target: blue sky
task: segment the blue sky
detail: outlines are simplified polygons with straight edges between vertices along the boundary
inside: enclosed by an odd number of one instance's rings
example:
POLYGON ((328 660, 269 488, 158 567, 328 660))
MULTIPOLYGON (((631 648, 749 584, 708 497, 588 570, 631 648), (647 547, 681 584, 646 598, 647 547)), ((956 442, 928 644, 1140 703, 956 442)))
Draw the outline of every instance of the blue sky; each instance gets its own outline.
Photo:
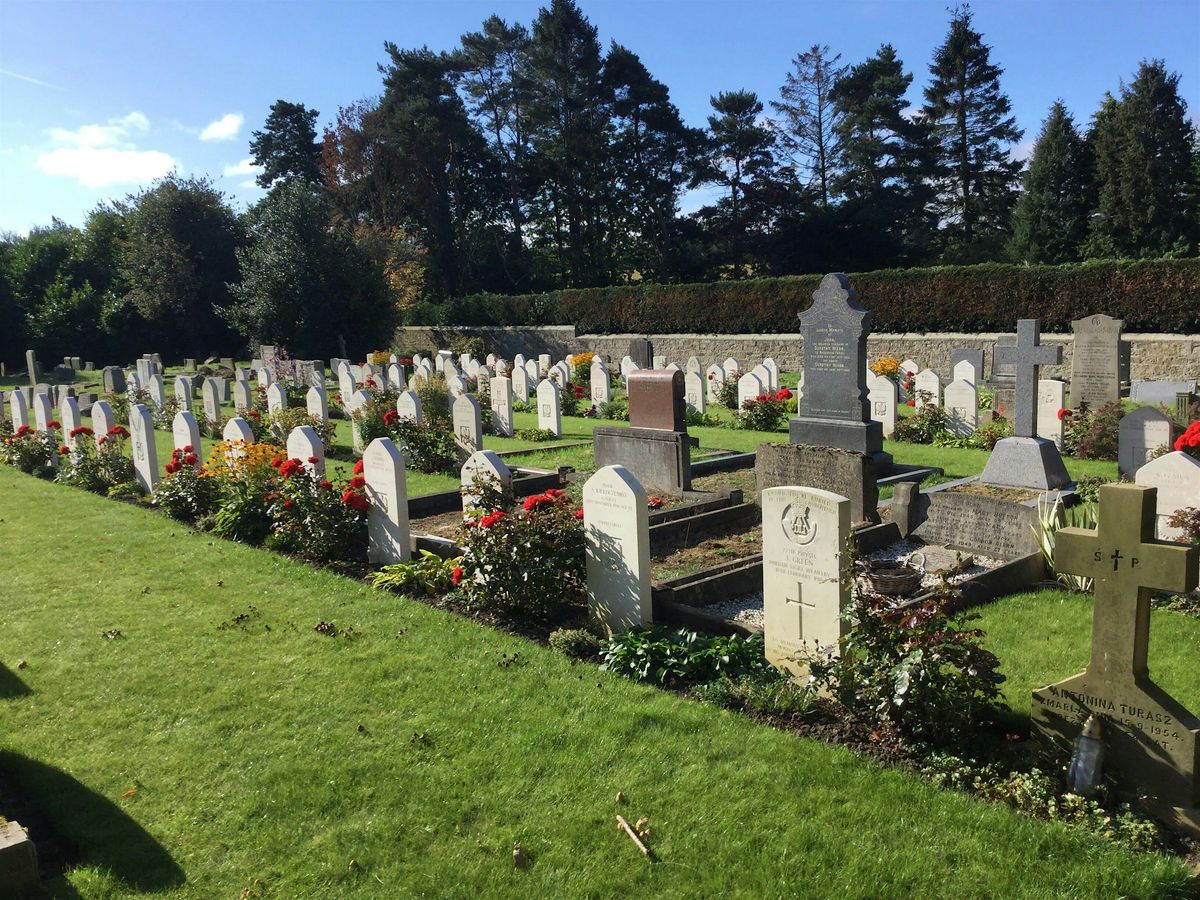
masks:
MULTIPOLYGON (((241 207, 261 196, 248 165, 250 131, 260 127, 272 102, 281 97, 319 109, 321 125, 332 121, 339 106, 378 94, 384 41, 445 50, 494 11, 509 20, 531 23, 541 3, 494 0, 292 2, 169 0, 154 2, 88 2, 4 0, 0 29, 0 230, 23 232, 56 216, 77 225, 97 202, 136 191, 173 167, 186 174, 206 174, 241 207)), ((828 44, 852 64, 890 41, 915 79, 909 96, 918 105, 932 52, 945 36, 949 0, 889 0, 825 2, 754 0, 582 0, 605 46, 614 38, 639 54, 654 76, 666 83, 689 125, 704 125, 709 96, 725 89, 752 88, 765 100, 774 98, 795 54, 818 42, 828 44)), ((1103 95, 1131 77, 1141 59, 1160 57, 1182 76, 1181 87, 1194 121, 1200 113, 1200 0, 1121 2, 1062 0, 975 0, 975 20, 1005 73, 1002 83, 1030 145, 1051 102, 1061 96, 1080 122, 1087 120, 1103 95)))

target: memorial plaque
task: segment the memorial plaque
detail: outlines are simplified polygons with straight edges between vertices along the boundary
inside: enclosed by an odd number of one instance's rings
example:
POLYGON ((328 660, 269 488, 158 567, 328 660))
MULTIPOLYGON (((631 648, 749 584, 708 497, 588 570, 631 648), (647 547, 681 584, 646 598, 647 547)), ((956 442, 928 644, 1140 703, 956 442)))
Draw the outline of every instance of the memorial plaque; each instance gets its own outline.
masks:
POLYGON ((798 444, 768 444, 759 445, 756 456, 755 475, 759 493, 774 487, 813 487, 849 498, 851 519, 856 523, 878 521, 878 489, 873 458, 868 455, 836 448, 798 444))
POLYGON ((1072 322, 1073 342, 1070 396, 1072 408, 1078 409, 1083 402, 1091 409, 1097 409, 1104 404, 1120 399, 1120 350, 1123 321, 1104 315, 1093 315, 1072 322))
POLYGON ((895 489, 892 506, 892 518, 904 536, 915 535, 925 542, 1007 561, 1018 559, 1040 551, 1037 536, 1038 521, 1036 508, 981 494, 949 491, 921 492, 916 485, 898 484, 895 489))

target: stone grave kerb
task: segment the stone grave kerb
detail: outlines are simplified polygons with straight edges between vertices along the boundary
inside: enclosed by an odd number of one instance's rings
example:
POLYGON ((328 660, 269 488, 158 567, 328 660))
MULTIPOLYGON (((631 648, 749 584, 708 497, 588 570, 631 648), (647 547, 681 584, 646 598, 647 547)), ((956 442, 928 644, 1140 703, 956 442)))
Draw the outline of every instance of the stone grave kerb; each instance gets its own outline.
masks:
POLYGON ((1152 811, 1195 835, 1200 833, 1196 772, 1200 750, 1200 720, 1151 680, 1148 669, 1151 591, 1155 590, 1185 592, 1196 587, 1199 549, 1155 540, 1156 489, 1138 485, 1105 485, 1100 488, 1098 529, 1062 528, 1057 533, 1054 557, 1056 571, 1092 578, 1094 596, 1091 657, 1083 673, 1033 692, 1032 720, 1041 739, 1068 747, 1078 736, 1086 716, 1095 714, 1103 723, 1107 770, 1116 775, 1121 790, 1147 798, 1152 811))

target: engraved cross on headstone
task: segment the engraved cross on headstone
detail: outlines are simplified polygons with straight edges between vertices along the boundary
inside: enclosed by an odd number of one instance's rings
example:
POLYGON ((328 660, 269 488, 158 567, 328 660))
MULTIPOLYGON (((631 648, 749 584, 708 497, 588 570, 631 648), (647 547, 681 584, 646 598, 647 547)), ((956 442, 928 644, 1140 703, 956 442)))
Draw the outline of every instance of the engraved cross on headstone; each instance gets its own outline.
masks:
POLYGON ((804 628, 804 609, 815 611, 816 607, 814 603, 805 601, 803 593, 804 585, 797 581, 793 591, 789 591, 784 599, 788 605, 788 610, 795 608, 796 618, 796 631, 802 641, 806 639, 804 628))
POLYGON ((1040 365, 1056 365, 1061 362, 1062 348, 1058 344, 1046 345, 1040 344, 1040 319, 1019 319, 1016 345, 997 347, 995 351, 995 363, 1002 365, 1013 365, 1015 369, 1015 400, 1014 437, 1036 437, 1037 394, 1040 365))
POLYGON ((1186 592, 1196 586, 1196 549, 1155 541, 1156 489, 1130 485, 1107 485, 1100 488, 1100 517, 1097 531, 1068 527, 1058 531, 1054 556, 1056 571, 1093 578, 1094 590, 1092 650, 1088 673, 1111 680, 1147 677, 1147 653, 1150 618, 1150 595, 1152 590, 1186 592))

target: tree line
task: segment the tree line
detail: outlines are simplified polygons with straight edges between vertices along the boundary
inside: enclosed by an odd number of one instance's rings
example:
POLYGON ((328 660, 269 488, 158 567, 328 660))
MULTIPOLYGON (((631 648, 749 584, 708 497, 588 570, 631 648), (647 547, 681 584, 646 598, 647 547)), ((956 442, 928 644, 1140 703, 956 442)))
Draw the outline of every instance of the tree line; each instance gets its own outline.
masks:
POLYGON ((64 353, 130 354, 148 347, 188 353, 264 339, 313 356, 358 349, 400 320, 435 321, 444 300, 478 292, 517 293, 644 282, 667 283, 1003 260, 1031 263, 1195 255, 1200 234, 1200 150, 1174 75, 1161 60, 1144 61, 1081 129, 1060 101, 1052 105, 1026 165, 1012 154, 1021 137, 990 50, 966 6, 952 10, 945 40, 933 53, 920 107, 905 99, 915 77, 889 43, 854 65, 821 43, 796 55, 774 100, 740 89, 714 94, 706 129, 690 127, 636 53, 614 41, 606 50, 575 0, 551 0, 528 27, 492 16, 446 53, 387 45, 380 96, 345 106, 319 136, 316 109, 279 100, 250 144, 267 197, 239 217, 207 180, 169 176, 146 191, 96 208, 81 229, 58 223, 0 243, 0 318, 18 324, 0 339, 0 355, 10 359, 24 340, 64 353), (681 214, 681 199, 697 188, 713 199, 692 214, 681 214))

